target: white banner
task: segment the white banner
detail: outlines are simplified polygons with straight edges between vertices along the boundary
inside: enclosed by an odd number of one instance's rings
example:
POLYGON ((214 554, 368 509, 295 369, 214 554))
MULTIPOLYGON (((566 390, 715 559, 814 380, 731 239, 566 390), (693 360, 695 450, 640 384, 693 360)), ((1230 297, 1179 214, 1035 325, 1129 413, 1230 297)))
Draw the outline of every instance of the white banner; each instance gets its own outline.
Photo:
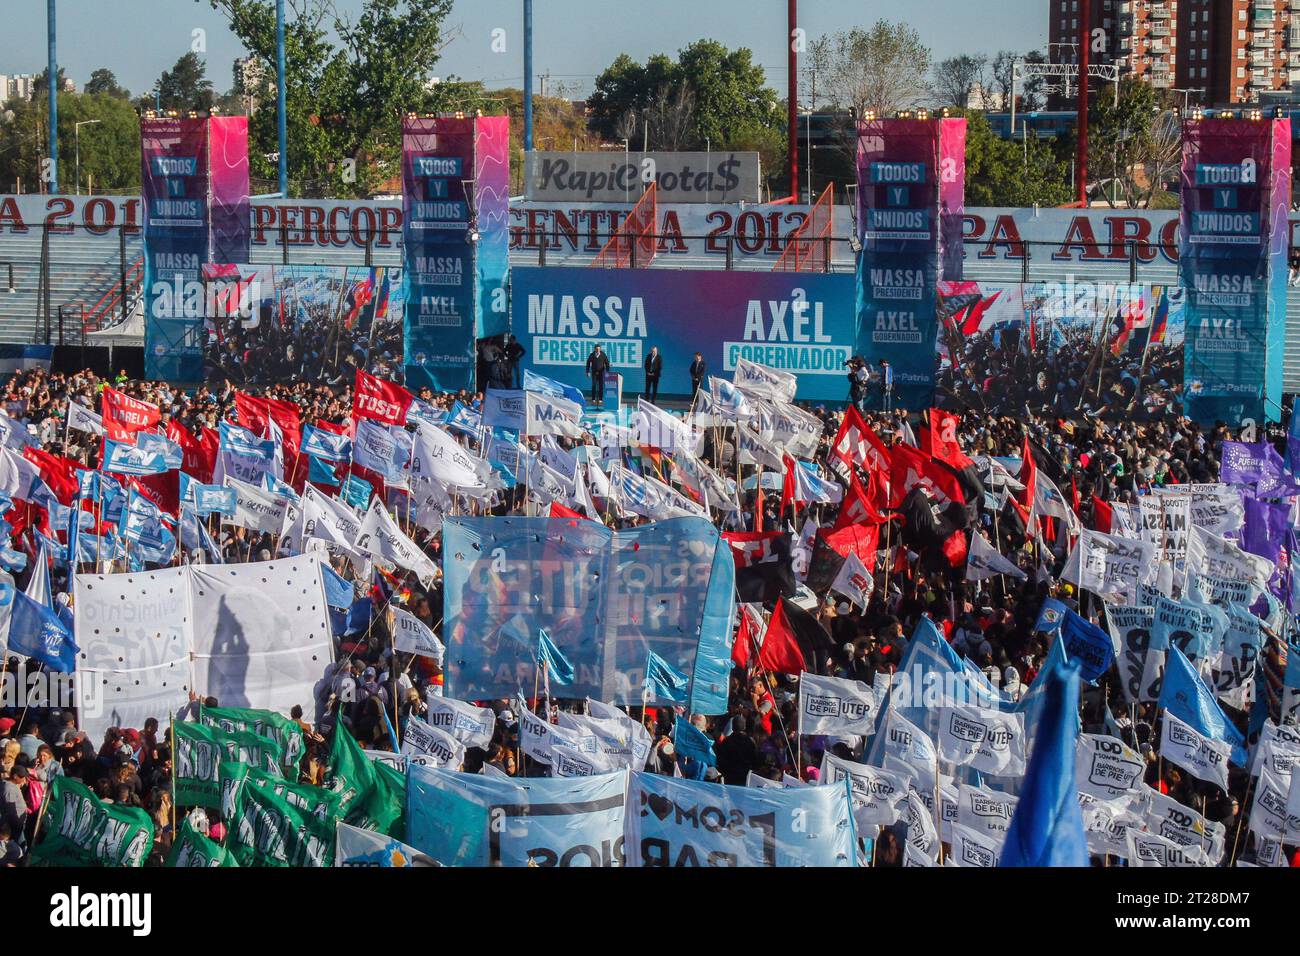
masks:
POLYGON ((287 511, 287 500, 280 496, 227 475, 223 484, 236 492, 235 514, 221 518, 223 523, 266 533, 277 534, 282 531, 287 511))
POLYGON ((339 821, 337 828, 335 867, 430 867, 440 865, 426 855, 408 845, 383 834, 358 828, 339 821))
POLYGON ((417 717, 410 716, 404 728, 402 743, 402 753, 407 755, 418 754, 433 758, 431 765, 453 769, 459 769, 463 763, 466 749, 464 743, 447 733, 417 717))
POLYGON ((987 788, 962 784, 958 786, 957 825, 1000 840, 1008 829, 1018 803, 1018 796, 994 791, 987 788))
POLYGON ((1141 831, 1135 828, 1129 828, 1126 833, 1128 848, 1127 859, 1130 867, 1198 867, 1210 865, 1203 851, 1198 847, 1181 845, 1157 834, 1141 831))
POLYGON ((1154 547, 1148 541, 1119 537, 1082 528, 1079 538, 1062 574, 1062 578, 1096 594, 1115 599, 1122 603, 1133 603, 1138 586, 1153 568, 1154 547))
POLYGON ((360 527, 356 541, 356 549, 363 553, 372 555, 415 573, 421 581, 427 582, 433 579, 437 570, 432 560, 408 537, 403 533, 380 503, 374 497, 360 527))
POLYGON ((952 827, 951 844, 951 857, 952 865, 960 867, 978 867, 993 868, 998 866, 1003 841, 1001 835, 992 836, 955 823, 952 827))
POLYGON ((428 626, 408 612, 396 607, 389 607, 393 617, 392 626, 393 647, 396 651, 413 654, 431 659, 441 665, 445 651, 444 645, 433 633, 428 626))
POLYGON ((1118 738, 1096 734, 1080 734, 1077 741, 1075 771, 1076 789, 1106 802, 1121 799, 1126 802, 1138 793, 1147 764, 1141 755, 1118 738))
POLYGON ((495 732, 496 716, 490 708, 482 708, 451 698, 441 697, 430 703, 427 720, 432 727, 450 735, 467 746, 487 748, 495 732))
POLYGON ((470 488, 483 487, 482 469, 477 458, 457 443, 453 437, 441 428, 424 422, 418 422, 412 450, 411 473, 413 477, 438 481, 453 487, 470 488))
POLYGON ((528 390, 525 394, 525 411, 526 415, 525 434, 530 437, 550 434, 566 436, 572 438, 581 438, 583 433, 580 421, 583 411, 582 407, 569 400, 528 390))
POLYGON ((797 388, 797 375, 754 363, 744 358, 738 358, 733 375, 733 385, 749 396, 788 403, 794 401, 797 388))
POLYGON ((846 761, 825 751, 820 771, 819 783, 824 786, 841 784, 847 778, 850 782, 852 796, 854 820, 862 837, 874 837, 876 827, 891 825, 898 820, 900 808, 908 793, 907 781, 896 773, 853 761, 846 761))
POLYGON ((869 735, 874 731, 877 703, 873 689, 855 680, 819 676, 805 672, 799 678, 799 733, 803 735, 869 735))
POLYGON ((937 742, 943 759, 954 764, 970 766, 981 772, 1002 776, 1021 776, 1025 770, 1025 740, 1024 715, 1020 713, 1012 714, 980 708, 958 706, 941 708, 937 742))
POLYGON ((972 533, 971 544, 968 554, 967 579, 973 581, 979 581, 1003 574, 1022 580, 1027 577, 1026 573, 999 552, 980 533, 972 533))
POLYGON ((1199 779, 1214 783, 1226 791, 1228 782, 1228 765, 1232 750, 1231 745, 1202 735, 1165 709, 1163 716, 1163 727, 1160 748, 1160 752, 1164 759, 1181 767, 1199 779))
POLYGON ((97 435, 104 435, 104 430, 101 415, 83 406, 76 401, 68 400, 67 427, 71 429, 86 432, 97 435))

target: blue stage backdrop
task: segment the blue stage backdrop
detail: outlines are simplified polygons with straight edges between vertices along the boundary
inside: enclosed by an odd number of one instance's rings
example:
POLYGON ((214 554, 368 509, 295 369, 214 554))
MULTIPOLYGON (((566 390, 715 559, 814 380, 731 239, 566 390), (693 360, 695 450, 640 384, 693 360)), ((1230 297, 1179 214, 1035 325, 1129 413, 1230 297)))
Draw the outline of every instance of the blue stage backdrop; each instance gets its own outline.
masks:
MULTIPOLYGON (((853 353, 857 334, 854 300, 855 277, 848 274, 809 274, 670 270, 517 267, 512 270, 512 331, 527 350, 523 363, 541 374, 588 391, 585 363, 593 345, 600 343, 633 396, 644 388, 644 357, 656 345, 664 359, 661 391, 667 395, 690 395, 689 367, 697 350, 702 353, 711 375, 729 378, 739 357, 798 374, 798 399, 843 402, 849 390, 844 363, 853 353)), ((926 353, 926 363, 932 362, 932 346, 926 353)))

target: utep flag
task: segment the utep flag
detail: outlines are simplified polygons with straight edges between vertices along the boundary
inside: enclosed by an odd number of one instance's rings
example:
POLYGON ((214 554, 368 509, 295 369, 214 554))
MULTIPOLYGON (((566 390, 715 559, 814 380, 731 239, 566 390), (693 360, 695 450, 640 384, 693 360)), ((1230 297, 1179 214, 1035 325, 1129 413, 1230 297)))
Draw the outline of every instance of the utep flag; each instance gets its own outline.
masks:
POLYGON ((685 674, 675 668, 653 651, 649 651, 647 656, 646 673, 644 684, 650 702, 667 702, 684 706, 688 705, 689 689, 689 680, 685 674))
POLYGON ((418 765, 408 765, 407 843, 447 866, 564 867, 586 866, 609 867, 623 865, 624 809, 627 780, 625 771, 578 777, 501 779, 418 765))
POLYGON ((1075 772, 1079 675, 1075 669, 1068 667, 1042 675, 1048 682, 1043 706, 1019 801, 1014 812, 999 859, 999 866, 1056 867, 1084 867, 1088 865, 1088 850, 1075 781, 1075 772))
POLYGON ((805 672, 800 674, 799 687, 799 733, 806 735, 828 734, 839 735, 868 735, 873 733, 877 712, 877 701, 873 689, 855 680, 819 676, 805 672))
POLYGON ((24 656, 42 664, 52 671, 70 674, 74 669, 78 647, 74 642, 71 630, 61 621, 56 613, 19 591, 8 574, 0 571, 0 645, 7 645, 8 652, 24 656))
POLYGON ((745 866, 750 867, 851 867, 856 865, 855 836, 848 780, 838 786, 771 788, 753 788, 705 783, 634 772, 628 789, 625 852, 629 867, 745 866), (716 819, 729 822, 720 826, 707 826, 704 821, 716 819))
POLYGON ((1178 646, 1170 646, 1167 653, 1165 670, 1158 705, 1204 736, 1231 744, 1233 748, 1232 762, 1240 766, 1247 766, 1247 757, 1243 735, 1226 717, 1210 689, 1205 684, 1178 646))
POLYGON ((1061 619, 1058 640, 1064 641, 1064 650, 1068 659, 1080 665, 1081 677, 1090 684, 1094 684, 1109 669, 1114 656, 1114 642, 1107 633, 1078 614, 1066 608, 1061 619))

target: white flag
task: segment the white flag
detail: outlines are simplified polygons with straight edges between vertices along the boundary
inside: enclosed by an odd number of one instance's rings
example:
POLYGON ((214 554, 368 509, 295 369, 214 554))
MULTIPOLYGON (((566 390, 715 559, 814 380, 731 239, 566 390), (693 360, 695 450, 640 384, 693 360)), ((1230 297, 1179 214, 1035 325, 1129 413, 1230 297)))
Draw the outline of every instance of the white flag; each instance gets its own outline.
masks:
POLYGON ((960 867, 981 867, 992 868, 998 866, 1003 841, 1001 837, 978 831, 959 824, 952 824, 950 859, 953 865, 960 867))
POLYGON ((1005 574, 1022 580, 1027 577, 1026 573, 999 552, 980 533, 972 533, 971 544, 968 553, 967 579, 974 581, 984 580, 1000 574, 1005 574))
POLYGON ((1076 746, 1075 781, 1077 790, 1105 801, 1127 800, 1138 794, 1146 767, 1145 759, 1135 750, 1116 737, 1096 734, 1079 734, 1076 746))
POLYGON ((826 751, 823 755, 819 781, 822 786, 840 784, 846 779, 850 780, 855 824, 862 830, 864 836, 874 834, 874 827, 890 825, 898 820, 900 807, 908 794, 908 784, 900 774, 853 761, 843 760, 826 751))
POLYGON ((392 628, 393 646, 394 650, 429 658, 441 665, 445 650, 443 644, 424 623, 410 613, 399 608, 390 606, 393 617, 392 628))
POLYGON ((750 788, 765 789, 785 789, 786 785, 782 780, 775 780, 760 776, 750 770, 747 774, 745 785, 750 788))
POLYGON ((1259 838, 1291 843, 1296 835, 1300 835, 1300 814, 1291 813, 1288 797, 1298 792, 1293 780, 1274 773, 1266 766, 1261 768, 1255 790, 1249 818, 1249 827, 1259 838))
POLYGON ((958 790, 957 823, 961 826, 999 839, 1009 829, 1019 798, 1013 795, 983 787, 960 784, 958 790))
POLYGON ((580 421, 583 409, 575 403, 560 397, 547 395, 528 390, 525 394, 526 427, 525 434, 530 437, 544 435, 561 435, 573 438, 581 438, 583 433, 580 421))
POLYGON ((1061 578, 1100 595, 1116 598, 1122 603, 1134 604, 1138 585, 1145 582, 1154 570, 1155 547, 1148 541, 1117 536, 1081 528, 1078 540, 1068 558, 1061 578))
POLYGON ((463 742, 440 729, 412 715, 407 721, 402 744, 402 754, 420 754, 432 758, 435 766, 459 769, 464 761, 466 747, 463 742))
POLYGON ((805 735, 829 734, 834 735, 867 735, 873 732, 877 708, 876 697, 871 687, 855 680, 821 676, 805 672, 799 675, 799 733, 805 735))
POLYGON ((1163 727, 1160 752, 1164 759, 1181 767, 1197 778, 1217 784, 1226 791, 1228 779, 1228 765, 1232 750, 1231 745, 1202 735, 1166 710, 1163 714, 1163 727))
POLYGON ((580 751, 569 746, 557 742, 552 744, 551 762, 552 776, 560 777, 594 776, 620 769, 608 761, 603 754, 580 751))
POLYGON ((1144 784, 1143 791, 1147 800, 1146 819, 1147 832, 1155 833, 1181 846, 1203 848, 1213 864, 1221 860, 1225 850, 1226 828, 1223 824, 1208 820, 1198 812, 1144 784))
POLYGON ((934 768, 937 760, 937 752, 933 741, 927 733, 901 715, 894 707, 889 707, 886 712, 881 732, 881 761, 887 756, 892 756, 906 763, 918 767, 934 768))
POLYGON ((308 484, 304 489, 302 500, 302 535, 304 539, 318 538, 332 545, 352 551, 361 526, 355 515, 348 506, 319 492, 316 488, 308 484))
POLYGON ((602 720, 612 720, 620 723, 628 730, 633 756, 633 769, 641 769, 648 760, 653 742, 649 731, 645 726, 617 707, 587 697, 586 702, 588 712, 592 717, 602 720))
POLYGON ((1025 738, 1023 713, 1003 713, 999 711, 973 707, 955 706, 941 708, 939 730, 937 741, 944 760, 961 765, 968 765, 982 772, 1002 776, 1021 776, 1025 771, 1025 738))
POLYGON ((494 734, 496 721, 495 713, 489 708, 482 708, 452 698, 440 697, 430 704, 427 721, 431 726, 448 734, 468 746, 487 748, 494 734))
POLYGON ((520 699, 515 702, 515 709, 519 722, 518 732, 522 752, 540 763, 548 766, 552 765, 552 749, 555 744, 561 744, 575 750, 581 750, 581 736, 578 732, 549 723, 528 709, 524 701, 520 699))
POLYGON ((408 537, 403 533, 377 499, 372 500, 359 530, 356 542, 356 550, 379 558, 415 573, 420 580, 427 582, 435 576, 437 570, 432 560, 408 537))
POLYGON ((424 422, 418 422, 413 444, 410 469, 413 477, 423 479, 432 479, 449 486, 463 488, 482 488, 485 484, 483 477, 485 463, 461 446, 449 433, 438 427, 424 422))
POLYGON ((908 826, 906 841, 908 846, 919 851, 932 860, 938 857, 940 848, 940 839, 935 827, 935 821, 932 809, 919 795, 915 789, 910 789, 902 807, 901 817, 908 826))
POLYGON ((791 373, 760 365, 740 357, 736 362, 733 377, 733 385, 747 395, 775 401, 790 402, 794 400, 797 389, 797 376, 791 373))
POLYGON ((678 419, 674 415, 638 397, 638 407, 633 422, 637 443, 662 450, 669 453, 685 453, 696 456, 703 441, 704 433, 703 429, 678 419))
POLYGON ((736 429, 740 464, 755 465, 774 469, 779 472, 785 470, 781 451, 763 439, 745 424, 737 424, 736 429))
POLYGON ((234 515, 222 517, 223 523, 243 527, 260 532, 279 533, 283 527, 288 504, 286 499, 269 491, 226 475, 224 484, 235 491, 236 499, 234 515))
POLYGON ((613 769, 627 768, 640 769, 634 766, 636 759, 633 747, 633 733, 624 720, 615 718, 605 718, 562 712, 558 714, 559 727, 577 733, 580 738, 577 750, 591 757, 601 757, 613 769))
POLYGON ((855 551, 850 551, 831 585, 831 589, 852 601, 865 611, 874 588, 873 577, 855 551))
POLYGON ((70 400, 68 404, 67 427, 72 429, 103 436, 104 432, 101 415, 83 406, 75 401, 70 400))
POLYGON ((1146 832, 1130 827, 1126 835, 1128 850, 1127 857, 1128 865, 1132 867, 1181 867, 1208 866, 1209 862, 1201 849, 1193 845, 1187 846, 1180 845, 1157 834, 1146 832))

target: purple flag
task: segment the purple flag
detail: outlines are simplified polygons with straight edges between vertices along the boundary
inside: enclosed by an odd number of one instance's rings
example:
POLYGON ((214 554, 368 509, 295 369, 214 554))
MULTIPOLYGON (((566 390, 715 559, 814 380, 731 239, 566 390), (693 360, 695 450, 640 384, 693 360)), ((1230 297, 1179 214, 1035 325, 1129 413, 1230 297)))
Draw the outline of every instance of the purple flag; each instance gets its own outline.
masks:
POLYGON ((1276 567, 1268 583, 1268 590, 1280 600, 1289 600, 1285 569, 1287 564, 1285 549, 1289 539, 1290 527, 1290 504, 1267 502, 1247 497, 1244 501, 1245 519, 1241 534, 1241 546, 1247 551, 1273 561, 1276 567))

